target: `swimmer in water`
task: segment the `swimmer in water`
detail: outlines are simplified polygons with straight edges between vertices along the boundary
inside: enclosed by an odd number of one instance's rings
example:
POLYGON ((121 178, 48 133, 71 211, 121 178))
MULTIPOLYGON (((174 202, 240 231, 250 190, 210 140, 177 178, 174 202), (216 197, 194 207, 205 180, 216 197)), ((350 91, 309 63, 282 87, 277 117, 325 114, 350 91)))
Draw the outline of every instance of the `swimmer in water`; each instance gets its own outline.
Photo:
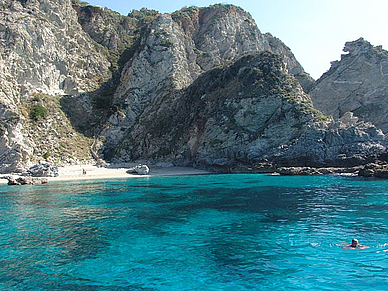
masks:
POLYGON ((344 246, 343 248, 350 249, 357 249, 355 248, 364 249, 369 248, 369 246, 361 245, 359 244, 357 239, 355 237, 352 241, 352 243, 344 246))

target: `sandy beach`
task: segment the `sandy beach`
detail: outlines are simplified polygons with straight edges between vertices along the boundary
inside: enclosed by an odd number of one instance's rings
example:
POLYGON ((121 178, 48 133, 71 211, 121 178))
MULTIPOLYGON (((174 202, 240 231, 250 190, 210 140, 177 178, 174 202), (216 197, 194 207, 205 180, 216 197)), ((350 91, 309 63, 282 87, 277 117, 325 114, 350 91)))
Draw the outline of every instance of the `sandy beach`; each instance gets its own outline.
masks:
POLYGON ((76 165, 74 166, 67 166, 59 168, 59 177, 50 177, 48 181, 57 181, 76 180, 99 179, 129 178, 134 177, 141 177, 177 175, 188 175, 209 174, 209 172, 187 167, 169 167, 165 168, 159 167, 150 167, 150 173, 147 175, 140 175, 132 173, 126 173, 130 167, 99 167, 92 165, 76 165), (85 170, 87 174, 83 174, 83 170, 85 170))
MULTIPOLYGON (((128 166, 122 167, 118 166, 114 166, 100 167, 93 165, 74 165, 70 166, 58 167, 59 172, 59 176, 55 177, 47 177, 48 181, 65 181, 80 180, 103 179, 110 179, 127 178, 140 177, 163 176, 193 175, 209 174, 210 172, 205 171, 187 167, 150 167, 150 171, 148 175, 140 175, 133 173, 127 173, 128 169, 132 167, 128 166), (85 175, 84 170, 86 173, 85 175)), ((7 183, 7 179, 0 179, 0 183, 7 183)))

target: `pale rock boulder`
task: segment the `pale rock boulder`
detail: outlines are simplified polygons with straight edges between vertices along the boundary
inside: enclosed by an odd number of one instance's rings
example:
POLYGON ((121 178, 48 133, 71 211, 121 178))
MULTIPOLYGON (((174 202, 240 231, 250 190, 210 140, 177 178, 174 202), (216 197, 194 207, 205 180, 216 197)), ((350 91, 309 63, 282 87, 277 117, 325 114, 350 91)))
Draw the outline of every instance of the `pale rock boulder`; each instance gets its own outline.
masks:
POLYGON ((127 173, 135 173, 141 175, 148 175, 150 171, 149 167, 147 165, 139 164, 134 167, 127 170, 127 173))

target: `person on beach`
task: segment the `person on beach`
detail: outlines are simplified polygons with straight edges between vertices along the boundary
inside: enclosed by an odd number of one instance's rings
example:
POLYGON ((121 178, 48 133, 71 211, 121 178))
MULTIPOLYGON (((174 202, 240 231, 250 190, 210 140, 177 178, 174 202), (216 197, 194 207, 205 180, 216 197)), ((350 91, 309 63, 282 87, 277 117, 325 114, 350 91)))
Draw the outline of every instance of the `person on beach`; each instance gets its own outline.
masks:
POLYGON ((364 249, 369 248, 369 246, 361 245, 359 244, 357 239, 355 237, 352 241, 352 243, 344 246, 343 248, 350 249, 357 249, 355 248, 364 249))

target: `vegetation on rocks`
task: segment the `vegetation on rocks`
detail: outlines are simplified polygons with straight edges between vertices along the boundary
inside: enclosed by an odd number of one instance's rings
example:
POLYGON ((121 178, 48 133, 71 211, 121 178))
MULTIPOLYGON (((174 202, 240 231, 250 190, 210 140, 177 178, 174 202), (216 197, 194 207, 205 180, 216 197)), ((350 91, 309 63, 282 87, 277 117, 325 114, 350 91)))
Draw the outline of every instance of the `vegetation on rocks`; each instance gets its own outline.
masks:
POLYGON ((47 116, 47 110, 43 105, 39 104, 36 104, 32 106, 30 113, 30 118, 35 121, 45 120, 47 116))
POLYGON ((91 160, 90 149, 93 140, 75 130, 69 119, 62 109, 60 97, 43 94, 36 94, 31 101, 20 105, 19 110, 25 114, 24 128, 26 137, 34 144, 34 156, 31 157, 32 161, 46 160, 49 159, 56 162, 75 160, 91 160), (44 120, 41 116, 44 115, 44 120))
MULTIPOLYGON (((78 0, 63 0, 19 1, 5 0, 1 3, 0 36, 5 40, 0 49, 0 133, 3 137, 0 143, 0 169, 15 169, 27 161, 36 162, 43 159, 53 162, 100 158, 97 153, 99 149, 109 158, 119 162, 139 159, 223 169, 242 168, 269 162, 306 166, 312 163, 327 164, 334 160, 339 163, 352 159, 356 162, 365 161, 368 155, 377 154, 386 149, 384 137, 372 126, 358 123, 349 115, 348 124, 336 123, 313 107, 310 97, 305 93, 311 89, 313 81, 297 61, 288 47, 271 35, 261 33, 250 15, 237 6, 218 4, 203 8, 185 7, 169 15, 146 9, 133 10, 125 16, 113 11, 78 0)), ((360 55, 381 60, 381 73, 385 76, 385 52, 377 48, 361 54, 356 53, 368 47, 363 42, 350 45, 350 54, 342 59, 347 60, 360 55)), ((369 108, 360 108, 357 113, 364 114, 369 108)))

